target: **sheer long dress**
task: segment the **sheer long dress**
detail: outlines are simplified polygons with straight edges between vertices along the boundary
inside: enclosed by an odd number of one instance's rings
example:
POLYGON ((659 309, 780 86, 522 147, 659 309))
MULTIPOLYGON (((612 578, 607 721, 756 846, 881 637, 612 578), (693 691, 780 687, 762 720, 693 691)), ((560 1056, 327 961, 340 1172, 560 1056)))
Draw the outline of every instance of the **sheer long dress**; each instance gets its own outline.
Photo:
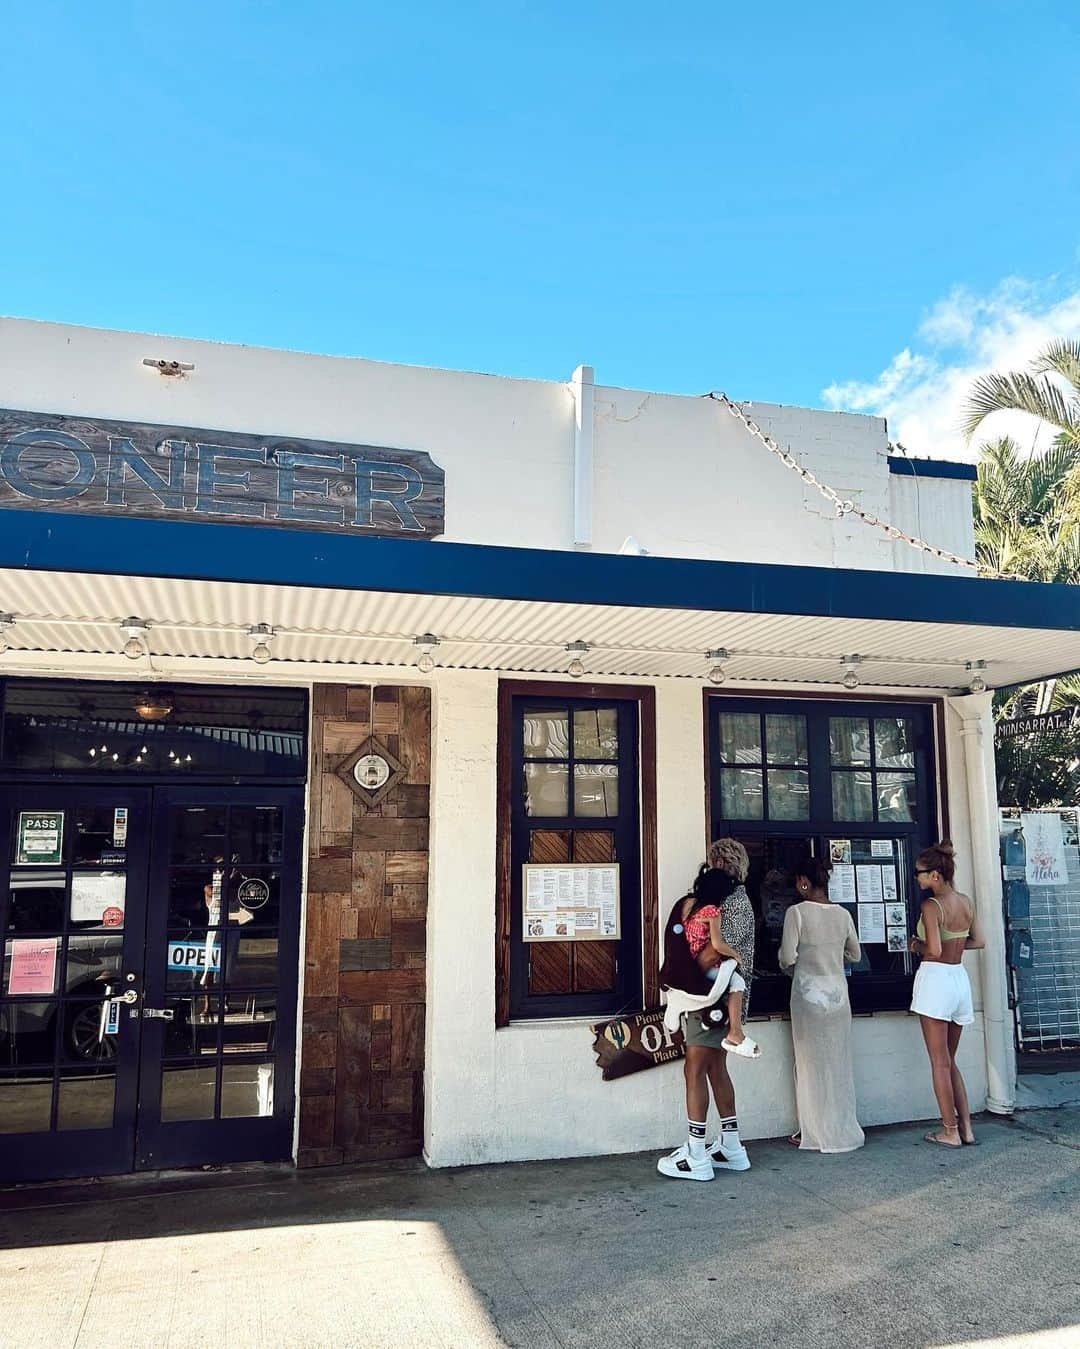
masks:
POLYGON ((850 912, 836 904, 807 901, 791 906, 786 913, 778 964, 792 978, 791 1019, 795 1063, 796 1095, 802 1150, 838 1153, 854 1150, 863 1145, 864 1135, 857 1119, 853 1078, 851 1013, 843 962, 857 962, 862 954, 850 912))

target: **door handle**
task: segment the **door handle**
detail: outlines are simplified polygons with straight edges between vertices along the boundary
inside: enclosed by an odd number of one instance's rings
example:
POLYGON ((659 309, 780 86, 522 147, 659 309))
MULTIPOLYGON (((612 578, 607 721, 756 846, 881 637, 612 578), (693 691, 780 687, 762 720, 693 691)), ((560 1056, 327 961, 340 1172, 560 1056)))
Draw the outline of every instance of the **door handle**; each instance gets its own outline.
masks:
POLYGON ((141 1011, 141 1015, 143 1019, 159 1019, 167 1021, 173 1021, 175 1013, 173 1009, 148 1008, 144 1007, 141 1011))
POLYGON ((113 1000, 129 1004, 133 1004, 138 1001, 139 993, 133 988, 129 988, 122 993, 117 995, 113 1000))

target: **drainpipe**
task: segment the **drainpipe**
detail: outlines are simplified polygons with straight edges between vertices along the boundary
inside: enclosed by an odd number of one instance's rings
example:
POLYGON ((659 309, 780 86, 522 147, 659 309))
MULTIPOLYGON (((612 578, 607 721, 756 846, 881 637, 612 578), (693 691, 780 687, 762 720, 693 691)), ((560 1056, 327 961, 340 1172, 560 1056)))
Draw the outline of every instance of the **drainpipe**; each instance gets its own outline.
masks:
POLYGON ((949 703, 960 719, 966 772, 975 896, 987 943, 980 956, 988 1092, 987 1109, 994 1114, 1009 1115, 1015 1108, 1016 1068, 1012 1013, 1008 1005, 1007 959, 999 857, 998 816, 992 709, 992 693, 988 692, 951 698, 949 703))
POLYGON ((594 414, 594 369, 586 365, 580 365, 574 370, 569 386, 574 402, 574 504, 573 541, 576 546, 591 547, 593 524, 593 438, 594 414))

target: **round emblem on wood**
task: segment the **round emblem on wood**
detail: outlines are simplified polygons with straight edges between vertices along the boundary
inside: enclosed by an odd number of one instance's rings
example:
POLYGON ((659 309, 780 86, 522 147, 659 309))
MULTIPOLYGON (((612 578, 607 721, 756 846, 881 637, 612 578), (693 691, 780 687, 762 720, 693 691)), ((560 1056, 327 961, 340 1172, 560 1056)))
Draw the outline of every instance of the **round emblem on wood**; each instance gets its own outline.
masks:
POLYGON ((358 785, 370 792, 378 791, 388 780, 391 772, 389 763, 380 755, 372 753, 359 758, 353 768, 353 776, 358 785))

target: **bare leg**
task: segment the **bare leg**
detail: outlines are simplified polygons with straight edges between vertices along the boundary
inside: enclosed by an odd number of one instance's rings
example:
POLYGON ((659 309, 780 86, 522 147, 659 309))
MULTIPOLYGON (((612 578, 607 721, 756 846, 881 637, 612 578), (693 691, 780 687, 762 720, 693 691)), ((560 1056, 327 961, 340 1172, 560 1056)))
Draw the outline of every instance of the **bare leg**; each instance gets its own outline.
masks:
POLYGON ((953 1066, 947 1042, 947 1028, 949 1023, 920 1014, 919 1019, 931 1064, 933 1085, 941 1116, 942 1128, 927 1136, 927 1140, 959 1147, 960 1141, 957 1126, 957 1111, 952 1082, 953 1066))
POLYGON ((728 1005, 729 1025, 726 1037, 732 1044, 740 1044, 745 1037, 742 1025, 742 1010, 744 994, 742 990, 728 992, 728 1005))
POLYGON ((708 1106, 708 1061, 713 1051, 702 1045, 688 1045, 685 1052, 684 1073, 686 1088, 687 1116, 689 1120, 706 1121, 708 1106))
POLYGON ((956 1063, 956 1055, 963 1027, 949 1022, 947 1029, 947 1044, 951 1065, 951 1080, 960 1135, 964 1142, 974 1142, 969 1105, 966 1089, 961 1073, 956 1063))
POLYGON ((708 1082, 711 1087, 718 1114, 722 1118, 729 1118, 736 1115, 735 1092, 726 1065, 726 1052, 721 1049, 704 1051, 708 1054, 706 1067, 708 1082))

